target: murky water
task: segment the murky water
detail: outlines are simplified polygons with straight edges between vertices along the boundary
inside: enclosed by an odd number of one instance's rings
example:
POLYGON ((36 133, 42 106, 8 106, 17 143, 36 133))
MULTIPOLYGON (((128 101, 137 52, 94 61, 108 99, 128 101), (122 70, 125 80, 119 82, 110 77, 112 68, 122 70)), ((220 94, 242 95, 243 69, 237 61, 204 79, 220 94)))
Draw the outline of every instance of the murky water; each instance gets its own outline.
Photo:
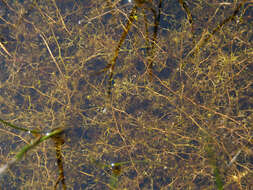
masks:
POLYGON ((163 189, 250 189, 252 182, 253 157, 252 150, 253 94, 252 43, 253 20, 251 15, 252 3, 248 1, 226 3, 219 1, 164 1, 160 0, 146 1, 99 1, 71 1, 67 0, 55 1, 13 1, 0 1, 0 117, 2 121, 0 125, 0 189, 163 189))

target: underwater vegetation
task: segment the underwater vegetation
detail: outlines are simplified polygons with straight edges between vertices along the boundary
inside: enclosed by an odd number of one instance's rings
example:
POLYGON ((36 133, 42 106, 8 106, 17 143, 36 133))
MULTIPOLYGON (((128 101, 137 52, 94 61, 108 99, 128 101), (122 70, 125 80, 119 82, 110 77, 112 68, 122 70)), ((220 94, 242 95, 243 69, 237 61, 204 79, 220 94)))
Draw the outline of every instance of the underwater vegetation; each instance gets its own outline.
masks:
POLYGON ((36 0, 0 0, 0 189, 118 189, 122 190, 143 189, 189 189, 250 190, 253 185, 253 59, 253 2, 249 0, 231 1, 209 0, 205 1, 169 0, 84 0, 50 0, 46 1, 36 0))

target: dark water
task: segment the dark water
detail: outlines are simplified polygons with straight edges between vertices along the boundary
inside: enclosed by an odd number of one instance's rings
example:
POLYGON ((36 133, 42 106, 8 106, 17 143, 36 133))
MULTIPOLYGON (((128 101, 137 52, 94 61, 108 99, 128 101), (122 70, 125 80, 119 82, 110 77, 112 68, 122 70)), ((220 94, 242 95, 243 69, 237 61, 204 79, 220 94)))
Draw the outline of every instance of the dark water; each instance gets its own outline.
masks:
MULTIPOLYGON (((253 79, 251 62, 252 58, 252 32, 253 20, 251 14, 253 6, 249 3, 242 4, 234 2, 226 3, 218 1, 161 1, 140 1, 136 4, 125 1, 75 1, 64 0, 60 1, 0 1, 0 118, 16 126, 29 130, 39 130, 42 138, 57 128, 65 131, 40 143, 27 152, 25 156, 2 174, 0 179, 1 189, 165 189, 249 189, 252 185, 252 137, 253 79), (241 151, 232 164, 227 166, 239 150, 241 151)), ((0 152, 1 168, 6 164, 37 136, 0 123, 0 152)))

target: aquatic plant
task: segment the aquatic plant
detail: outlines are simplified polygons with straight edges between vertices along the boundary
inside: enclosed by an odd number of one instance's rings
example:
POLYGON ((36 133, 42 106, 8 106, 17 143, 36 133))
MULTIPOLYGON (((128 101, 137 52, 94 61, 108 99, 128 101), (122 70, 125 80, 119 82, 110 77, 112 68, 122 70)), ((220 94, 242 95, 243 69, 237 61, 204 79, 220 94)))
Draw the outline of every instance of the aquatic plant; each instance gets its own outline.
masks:
POLYGON ((27 1, 1 0, 0 5, 0 154, 1 166, 7 166, 0 180, 0 184, 6 189, 168 189, 249 189, 252 185, 252 164, 253 82, 252 1, 246 0, 225 2, 217 0, 197 1, 178 0, 165 1, 161 0, 133 1, 121 0, 113 1, 109 0, 83 1, 56 0, 46 1, 35 0, 27 1), (112 167, 110 163, 115 163, 117 167, 112 167), (15 164, 9 168, 15 158, 15 164), (47 135, 59 131, 52 136, 47 135), (65 131, 60 133, 59 128, 65 131))

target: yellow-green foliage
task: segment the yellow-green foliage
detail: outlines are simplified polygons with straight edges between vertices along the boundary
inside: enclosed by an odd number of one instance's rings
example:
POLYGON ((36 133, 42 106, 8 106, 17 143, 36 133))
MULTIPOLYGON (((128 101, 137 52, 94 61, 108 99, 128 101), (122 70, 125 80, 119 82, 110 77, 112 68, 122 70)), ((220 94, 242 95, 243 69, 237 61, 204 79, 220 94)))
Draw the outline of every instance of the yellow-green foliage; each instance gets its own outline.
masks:
POLYGON ((250 189, 252 185, 252 164, 253 104, 253 79, 252 2, 247 0, 226 2, 215 0, 198 1, 152 0, 138 2, 99 0, 84 1, 80 0, 36 0, 26 1, 2 0, 0 6, 0 118, 5 121, 22 128, 12 129, 4 124, 0 123, 0 167, 8 162, 34 138, 28 131, 34 130, 46 133, 58 127, 66 129, 65 143, 60 145, 62 156, 61 170, 64 177, 59 177, 59 161, 55 155, 55 147, 53 141, 45 141, 25 153, 27 155, 0 179, 1 189, 62 189, 60 182, 64 178, 67 189, 172 189, 250 189), (113 163, 125 162, 119 175, 112 179, 112 167, 99 167, 113 163), (239 150, 240 152, 233 163, 229 164, 239 150), (210 144, 211 150, 207 148, 210 144))

